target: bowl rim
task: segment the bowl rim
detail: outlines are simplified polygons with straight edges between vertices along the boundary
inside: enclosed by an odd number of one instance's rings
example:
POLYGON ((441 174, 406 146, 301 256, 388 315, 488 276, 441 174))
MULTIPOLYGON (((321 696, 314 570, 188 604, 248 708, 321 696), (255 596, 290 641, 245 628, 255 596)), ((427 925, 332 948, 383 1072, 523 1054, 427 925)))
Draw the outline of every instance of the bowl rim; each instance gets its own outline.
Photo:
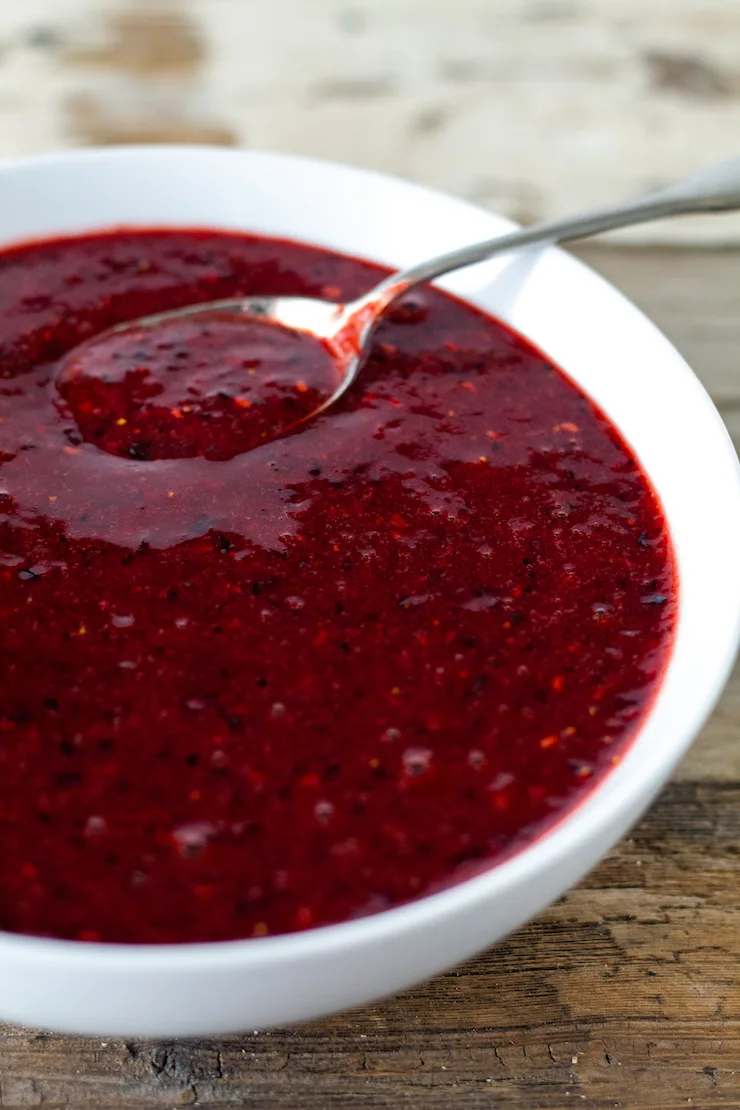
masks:
MULTIPOLYGON (((660 787, 693 740, 714 707, 724 687, 740 644, 740 602, 725 637, 722 664, 718 667, 701 706, 687 722, 668 752, 643 752, 642 780, 628 779, 616 789, 611 788, 621 768, 608 772, 588 793, 536 839, 490 869, 408 903, 360 918, 289 934, 225 941, 166 944, 127 944, 65 940, 0 931, 0 956, 16 960, 31 960, 36 966, 65 964, 103 970, 132 971, 156 967, 158 971, 214 970, 238 966, 240 970, 311 959, 316 954, 355 948, 366 942, 386 941, 435 920, 455 917, 525 881, 578 849, 594 822, 601 828, 619 817, 631 793, 652 776, 660 787)), ((179 158, 254 160, 296 172, 309 165, 386 186, 393 186, 482 214, 481 208, 451 195, 390 175, 317 158, 271 152, 185 144, 129 145, 61 151, 0 162, 0 179, 37 168, 52 170, 72 162, 125 162, 130 159, 175 160, 179 158)), ((726 429, 706 391, 673 346, 664 341, 676 364, 693 378, 708 414, 714 418, 718 437, 723 441, 728 473, 733 472, 737 505, 740 510, 740 464, 726 429)), ((663 338, 656 326, 616 288, 574 257, 554 246, 546 250, 605 287, 640 326, 663 338)), ((511 221, 487 212, 494 235, 518 226, 511 221)), ((629 752, 639 748, 642 731, 653 713, 657 694, 630 743, 629 752)), ((55 236, 50 233, 4 241, 0 249, 55 236)), ((159 226, 159 220, 148 223, 121 222, 124 227, 159 226)), ((219 227, 217 220, 201 226, 219 227)), ((91 223, 90 231, 105 230, 91 223)), ((455 294, 467 301, 466 293, 455 294)))

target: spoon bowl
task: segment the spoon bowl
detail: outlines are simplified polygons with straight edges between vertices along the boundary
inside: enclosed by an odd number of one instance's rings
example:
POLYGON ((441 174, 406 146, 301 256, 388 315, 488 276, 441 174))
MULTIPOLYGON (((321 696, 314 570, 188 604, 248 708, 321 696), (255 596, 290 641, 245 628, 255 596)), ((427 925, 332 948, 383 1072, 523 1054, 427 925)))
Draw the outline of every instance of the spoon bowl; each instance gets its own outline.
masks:
MULTIPOLYGON (((293 296, 256 296, 239 299, 226 299, 189 306, 140 318, 133 322, 134 326, 155 328, 164 323, 179 318, 206 319, 215 312, 227 316, 261 322, 295 332, 305 333, 319 339, 328 350, 333 360, 337 376, 337 386, 326 399, 309 413, 285 427, 287 431, 328 409, 349 389, 358 375, 365 342, 379 314, 374 313, 366 297, 344 304, 319 299, 293 296)), ((132 325, 128 321, 111 330, 116 333, 125 331, 132 325)))
MULTIPOLYGON (((377 322, 387 307, 414 286, 490 258, 539 245, 565 242, 665 217, 701 212, 723 212, 740 208, 740 158, 734 158, 697 172, 657 192, 616 205, 536 225, 443 254, 391 275, 355 301, 340 304, 316 298, 256 296, 199 303, 125 322, 112 329, 113 334, 144 328, 157 328, 175 320, 205 318, 216 313, 264 323, 320 339, 335 363, 338 382, 332 393, 295 419, 289 418, 274 430, 278 437, 332 407, 352 386, 361 369, 365 347, 377 322)), ((61 363, 61 376, 78 354, 74 348, 61 363)), ((94 354, 96 338, 84 344, 94 354)), ((99 337, 102 342, 112 333, 108 332, 99 337)))

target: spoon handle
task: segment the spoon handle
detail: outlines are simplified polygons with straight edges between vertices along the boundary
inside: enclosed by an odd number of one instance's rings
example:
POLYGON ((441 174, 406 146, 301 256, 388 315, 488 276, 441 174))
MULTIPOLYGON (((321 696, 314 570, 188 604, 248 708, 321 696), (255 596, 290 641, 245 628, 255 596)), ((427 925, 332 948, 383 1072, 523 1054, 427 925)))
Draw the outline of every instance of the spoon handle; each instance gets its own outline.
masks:
POLYGON ((412 286, 443 276, 447 273, 524 247, 580 239, 606 231, 670 216, 701 212, 724 211, 740 208, 740 158, 735 158, 697 172, 678 183, 651 194, 576 216, 541 223, 447 253, 392 275, 372 291, 368 296, 376 310, 381 310, 412 286))

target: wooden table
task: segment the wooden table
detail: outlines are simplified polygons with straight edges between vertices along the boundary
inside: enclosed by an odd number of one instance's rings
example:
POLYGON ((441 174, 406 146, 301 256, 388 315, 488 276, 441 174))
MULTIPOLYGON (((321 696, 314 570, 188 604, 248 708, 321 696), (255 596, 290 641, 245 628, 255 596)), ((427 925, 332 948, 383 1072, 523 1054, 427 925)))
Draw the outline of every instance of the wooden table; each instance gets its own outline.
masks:
MULTIPOLYGON (((187 1106, 260 1110, 346 1110, 357 1108, 466 1110, 479 1107, 572 1110, 577 1107, 634 1110, 740 1107, 740 676, 737 672, 713 718, 675 778, 636 830, 579 886, 529 926, 479 958, 406 994, 355 1013, 287 1030, 204 1041, 170 1043, 73 1038, 0 1027, 0 1106, 111 1110, 187 1106)), ((635 299, 665 329, 705 381, 736 438, 740 440, 740 251, 589 247, 580 254, 635 299)))

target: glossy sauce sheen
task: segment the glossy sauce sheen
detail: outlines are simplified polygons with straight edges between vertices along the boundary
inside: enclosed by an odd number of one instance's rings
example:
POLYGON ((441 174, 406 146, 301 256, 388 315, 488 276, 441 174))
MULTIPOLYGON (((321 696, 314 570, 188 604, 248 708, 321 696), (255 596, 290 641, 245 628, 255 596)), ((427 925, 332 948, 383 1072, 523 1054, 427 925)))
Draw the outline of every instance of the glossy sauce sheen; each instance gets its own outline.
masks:
POLYGON ((200 300, 255 292, 353 298, 378 279, 378 268, 303 245, 209 232, 125 232, 18 247, 0 256, 0 928, 84 940, 163 942, 262 936, 353 918, 408 901, 487 866, 530 842, 577 802, 619 758, 654 696, 670 649, 677 604, 671 549, 661 509, 630 451, 604 416, 534 348, 495 321, 438 292, 415 293, 381 324, 359 384, 334 410, 284 438, 265 443, 275 405, 301 409, 333 385, 322 349, 307 339, 275 354, 273 336, 256 335, 243 353, 227 323, 215 321, 206 352, 186 326, 107 351, 104 370, 87 356, 57 379, 59 358, 76 343, 124 319, 200 300))

